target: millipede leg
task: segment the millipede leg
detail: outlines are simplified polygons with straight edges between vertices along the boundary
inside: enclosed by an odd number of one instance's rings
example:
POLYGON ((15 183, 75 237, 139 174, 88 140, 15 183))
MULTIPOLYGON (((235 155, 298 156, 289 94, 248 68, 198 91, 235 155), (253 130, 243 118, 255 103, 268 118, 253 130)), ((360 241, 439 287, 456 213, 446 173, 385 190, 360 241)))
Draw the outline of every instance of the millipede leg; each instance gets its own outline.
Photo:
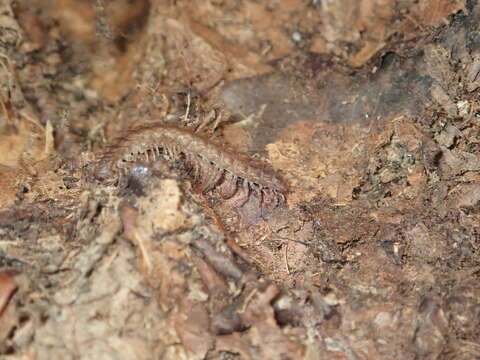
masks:
POLYGON ((222 198, 226 200, 230 199, 237 193, 239 189, 238 182, 236 176, 231 173, 227 171, 224 171, 223 176, 223 180, 221 184, 221 194, 222 198))
POLYGON ((251 191, 250 183, 245 179, 243 179, 242 188, 243 191, 245 195, 244 196, 244 200, 240 205, 240 207, 244 206, 249 200, 251 191))

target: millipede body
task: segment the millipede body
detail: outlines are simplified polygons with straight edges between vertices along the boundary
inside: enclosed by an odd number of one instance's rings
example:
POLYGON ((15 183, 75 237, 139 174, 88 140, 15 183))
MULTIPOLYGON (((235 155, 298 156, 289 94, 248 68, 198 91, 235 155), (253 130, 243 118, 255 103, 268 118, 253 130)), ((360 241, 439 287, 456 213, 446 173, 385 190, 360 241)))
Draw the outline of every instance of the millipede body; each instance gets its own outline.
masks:
POLYGON ((148 164, 166 156, 172 160, 181 160, 192 170, 195 178, 203 187, 204 191, 210 190, 221 183, 228 182, 249 190, 264 192, 272 192, 277 197, 283 200, 288 189, 283 179, 278 175, 264 162, 256 161, 228 149, 187 129, 161 123, 152 123, 132 128, 123 136, 116 139, 102 151, 95 156, 95 160, 87 167, 87 179, 109 185, 117 184, 121 175, 128 175, 130 165, 138 161, 148 164))

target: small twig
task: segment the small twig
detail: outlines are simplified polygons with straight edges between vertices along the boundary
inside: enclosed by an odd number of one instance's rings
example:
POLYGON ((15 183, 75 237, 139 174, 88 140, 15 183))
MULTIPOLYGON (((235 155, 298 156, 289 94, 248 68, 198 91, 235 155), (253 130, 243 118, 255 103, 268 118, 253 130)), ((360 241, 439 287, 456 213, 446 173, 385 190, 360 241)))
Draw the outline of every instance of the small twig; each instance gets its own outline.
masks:
POLYGON ((45 155, 48 155, 54 152, 54 137, 53 132, 54 134, 54 129, 52 124, 50 120, 47 120, 46 125, 45 132, 44 130, 45 144, 45 150, 44 148, 45 155))
POLYGON ((311 245, 307 243, 302 241, 289 238, 284 237, 277 235, 277 238, 281 240, 284 240, 297 243, 301 244, 308 247, 311 245))
POLYGON ((192 246, 201 252, 209 263, 221 274, 225 276, 229 276, 237 281, 241 279, 243 275, 242 270, 230 259, 226 256, 220 253, 212 246, 208 240, 201 238, 199 238, 192 241, 192 246))
POLYGON ((285 248, 284 257, 286 269, 287 274, 289 275, 291 274, 288 262, 288 243, 287 241, 285 248))
POLYGON ((188 90, 187 93, 187 106, 184 117, 184 123, 187 124, 188 118, 190 111, 191 101, 191 97, 190 90, 188 90))
POLYGON ((258 289, 256 288, 254 288, 246 297, 244 302, 242 308, 237 311, 240 315, 241 314, 245 313, 246 310, 253 297, 258 293, 258 289))

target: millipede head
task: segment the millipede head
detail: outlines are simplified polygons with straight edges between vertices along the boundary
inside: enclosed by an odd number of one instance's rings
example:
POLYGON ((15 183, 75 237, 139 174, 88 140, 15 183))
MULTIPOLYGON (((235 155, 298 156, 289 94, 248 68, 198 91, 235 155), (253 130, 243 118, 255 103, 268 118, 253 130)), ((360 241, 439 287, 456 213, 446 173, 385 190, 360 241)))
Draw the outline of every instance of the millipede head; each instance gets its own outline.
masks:
POLYGON ((115 185, 118 181, 118 174, 115 170, 110 162, 102 160, 90 163, 86 166, 86 177, 87 181, 100 183, 104 185, 115 185))

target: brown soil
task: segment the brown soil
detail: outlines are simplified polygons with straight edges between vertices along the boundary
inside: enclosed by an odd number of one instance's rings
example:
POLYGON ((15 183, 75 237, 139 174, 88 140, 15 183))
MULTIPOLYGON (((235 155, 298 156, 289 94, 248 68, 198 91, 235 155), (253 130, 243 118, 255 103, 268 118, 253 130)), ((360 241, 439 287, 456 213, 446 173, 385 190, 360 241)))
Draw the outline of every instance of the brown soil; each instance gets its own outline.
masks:
MULTIPOLYGON (((480 359, 480 4, 474 0, 136 0, 2 0, 0 6, 0 359, 20 359, 480 359), (268 168, 289 184, 285 202, 281 191, 249 183, 238 174, 229 180, 200 153, 194 170, 185 154, 193 149, 171 148, 155 159, 135 160, 115 184, 103 185, 86 176, 113 140, 151 122, 183 128, 234 155, 232 170, 245 163, 268 168)), ((116 140, 120 148, 128 143, 116 140)))

